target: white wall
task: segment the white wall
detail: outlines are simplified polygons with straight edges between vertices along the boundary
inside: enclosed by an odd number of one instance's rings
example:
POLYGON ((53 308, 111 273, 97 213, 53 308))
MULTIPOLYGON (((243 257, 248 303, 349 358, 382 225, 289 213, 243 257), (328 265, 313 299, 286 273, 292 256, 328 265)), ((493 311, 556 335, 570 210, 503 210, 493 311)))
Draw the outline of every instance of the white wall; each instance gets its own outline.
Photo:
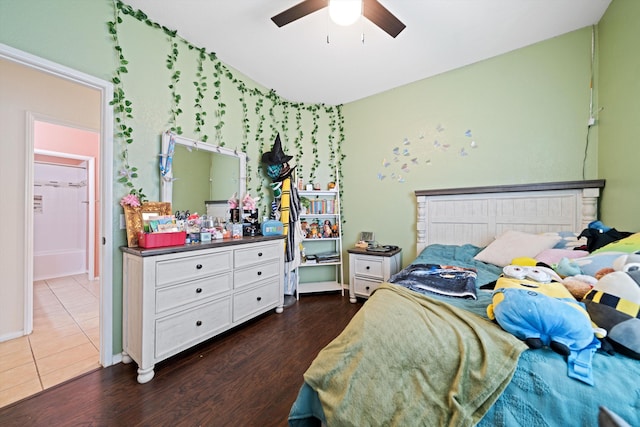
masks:
POLYGON ((41 205, 34 210, 34 280, 42 280, 87 272, 87 213, 88 209, 87 196, 87 170, 83 167, 36 163, 34 167, 34 200, 41 197, 41 205))

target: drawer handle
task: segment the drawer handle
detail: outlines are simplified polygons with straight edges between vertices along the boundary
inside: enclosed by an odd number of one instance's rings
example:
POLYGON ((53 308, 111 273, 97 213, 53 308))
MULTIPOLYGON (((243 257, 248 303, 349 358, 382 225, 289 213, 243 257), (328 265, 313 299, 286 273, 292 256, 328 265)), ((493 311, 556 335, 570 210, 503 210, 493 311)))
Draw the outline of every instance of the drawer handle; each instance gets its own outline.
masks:
POLYGON ((200 326, 202 325, 202 321, 198 320, 197 322, 196 320, 196 326, 200 326))
POLYGON ((197 270, 202 269, 203 265, 202 267, 202 264, 197 264, 196 267, 197 270))
POLYGON ((258 296, 257 299, 257 301, 261 301, 262 297, 258 296))
POLYGON ((370 268, 370 266, 366 266, 366 270, 369 270, 370 268))
POLYGON ((368 286, 367 285, 365 289, 368 291, 370 290, 370 287, 368 286))
POLYGON ((259 270, 257 273, 258 276, 261 276, 262 274, 261 270, 260 272, 259 270))
POLYGON ((258 254, 258 257, 262 257, 263 255, 262 251, 261 253, 260 251, 258 254))
POLYGON ((196 291, 196 293, 201 293, 202 292, 202 288, 197 288, 196 291))

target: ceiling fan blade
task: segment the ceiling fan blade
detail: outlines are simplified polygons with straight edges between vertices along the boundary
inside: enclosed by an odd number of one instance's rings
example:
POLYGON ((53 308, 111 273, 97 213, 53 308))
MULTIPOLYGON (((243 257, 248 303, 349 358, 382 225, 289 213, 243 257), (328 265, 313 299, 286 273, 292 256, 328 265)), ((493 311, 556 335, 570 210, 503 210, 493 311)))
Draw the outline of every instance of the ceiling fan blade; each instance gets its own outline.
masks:
POLYGON ((328 4, 328 0, 305 0, 272 17, 271 20, 279 27, 281 27, 327 6, 328 4))
POLYGON ((363 15, 372 22, 386 32, 392 37, 395 38, 407 26, 376 0, 364 0, 363 9, 363 15))

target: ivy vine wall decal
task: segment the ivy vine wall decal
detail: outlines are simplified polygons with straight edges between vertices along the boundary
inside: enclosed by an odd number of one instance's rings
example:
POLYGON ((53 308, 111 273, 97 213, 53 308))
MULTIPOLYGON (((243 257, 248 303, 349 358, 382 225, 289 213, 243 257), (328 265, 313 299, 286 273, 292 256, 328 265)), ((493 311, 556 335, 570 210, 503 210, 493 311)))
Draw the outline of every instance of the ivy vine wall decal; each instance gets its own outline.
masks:
MULTIPOLYGON (((127 96, 126 87, 129 61, 126 57, 120 27, 126 17, 163 32, 168 42, 166 61, 169 79, 167 86, 169 97, 167 127, 176 134, 191 133, 195 139, 223 146, 240 143, 234 148, 247 153, 247 191, 255 198, 259 198, 261 212, 269 212, 268 197, 270 179, 263 170, 260 160, 261 153, 269 150, 278 132, 287 143, 287 149, 294 156, 297 177, 303 177, 305 182, 317 182, 319 167, 328 170, 332 179, 342 181, 342 164, 345 157, 341 150, 345 139, 342 106, 291 102, 282 98, 273 90, 260 90, 237 77, 214 53, 193 45, 179 36, 177 32, 152 21, 141 10, 136 10, 119 0, 113 0, 114 20, 107 23, 117 59, 117 65, 112 78, 114 89, 115 136, 122 144, 118 182, 122 183, 130 194, 135 194, 142 200, 146 199, 142 189, 133 184, 138 175, 138 169, 130 164, 128 148, 136 139, 133 127, 134 101, 127 96), (227 142, 225 131, 229 127, 242 136, 240 141, 227 142), (227 111, 234 111, 239 120, 226 123, 227 111), (192 117, 184 113, 187 99, 192 99, 192 117), (184 86, 183 76, 195 76, 191 86, 184 86)), ((157 129, 159 135, 167 129, 157 129)))

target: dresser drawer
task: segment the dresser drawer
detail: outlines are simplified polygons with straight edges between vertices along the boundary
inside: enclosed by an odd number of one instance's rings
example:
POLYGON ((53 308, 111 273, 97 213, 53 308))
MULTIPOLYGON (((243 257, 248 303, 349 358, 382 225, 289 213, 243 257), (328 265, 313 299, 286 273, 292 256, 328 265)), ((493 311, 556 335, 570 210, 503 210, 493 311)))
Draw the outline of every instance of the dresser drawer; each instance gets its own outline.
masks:
POLYGON ((279 283, 279 277, 253 288, 245 291, 235 292, 233 299, 233 321, 237 322, 245 318, 251 317, 255 314, 262 312, 269 308, 276 306, 279 301, 279 292, 280 288, 279 283))
POLYGON ((203 301, 221 293, 232 290, 232 274, 230 272, 191 281, 172 286, 165 286, 156 290, 156 313, 159 314, 168 310, 199 301, 203 301))
POLYGON ((231 297, 222 298, 179 313, 161 318, 156 320, 155 343, 155 358, 164 358, 176 353, 210 337, 229 328, 231 321, 231 297))
POLYGON ((375 289, 379 286, 381 282, 363 279, 355 276, 354 281, 354 285, 353 283, 355 293, 360 296, 366 297, 368 298, 375 289))
POLYGON ((277 259, 266 263, 257 265, 234 271, 234 289, 242 288, 279 275, 282 267, 277 259))
POLYGON ((240 268, 258 263, 262 263, 266 261, 274 259, 277 260, 282 256, 284 250, 281 243, 272 243, 274 244, 261 245, 244 249, 236 249, 234 252, 234 264, 235 268, 240 268))
POLYGON ((158 261, 156 265, 156 286, 163 286, 171 284, 204 277, 210 275, 227 271, 232 268, 232 252, 229 250, 193 256, 187 256, 180 258, 162 261, 158 261))
POLYGON ((354 274, 357 276, 364 276, 373 278, 383 280, 383 260, 379 257, 355 256, 355 267, 354 274))

